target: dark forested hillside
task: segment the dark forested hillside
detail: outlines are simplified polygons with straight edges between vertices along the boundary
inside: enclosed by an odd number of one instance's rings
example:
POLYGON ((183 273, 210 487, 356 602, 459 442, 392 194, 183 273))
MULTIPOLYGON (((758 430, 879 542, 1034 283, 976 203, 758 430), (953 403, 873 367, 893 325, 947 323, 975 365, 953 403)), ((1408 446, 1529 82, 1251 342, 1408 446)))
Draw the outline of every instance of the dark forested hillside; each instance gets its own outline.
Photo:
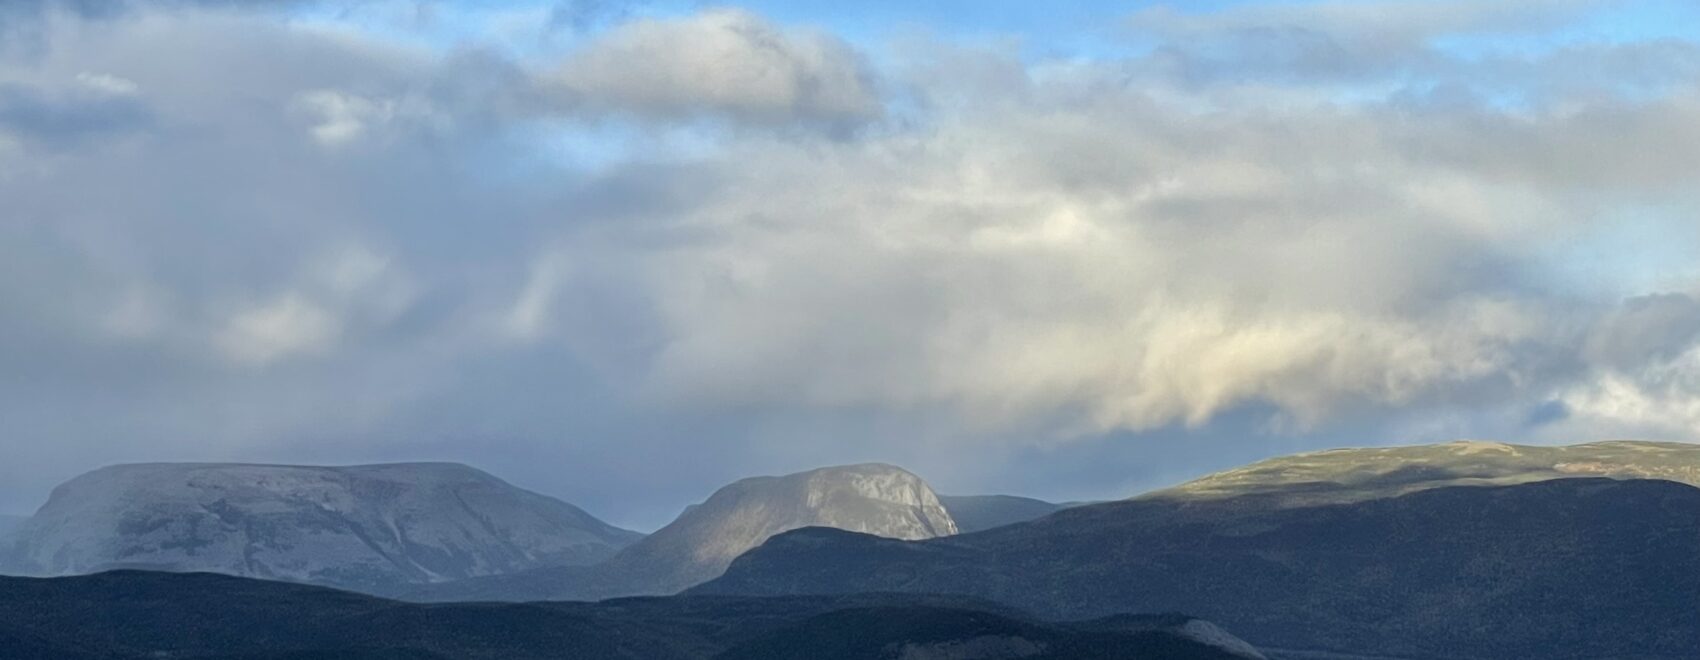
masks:
POLYGON ((890 591, 964 594, 993 599, 1054 617, 1083 618, 1122 612, 1185 611, 1219 623, 1259 646, 1432 658, 1597 657, 1693 658, 1700 646, 1700 489, 1674 482, 1649 480, 1563 479, 1511 486, 1438 488, 1390 498, 1297 508, 1281 495, 1207 499, 1143 499, 1069 509, 1035 521, 946 539, 906 542, 813 528, 780 536, 736 561, 725 575, 690 593, 759 595, 890 591))
POLYGON ((1256 657, 1255 652, 1203 622, 1180 615, 1066 624, 1043 622, 1009 608, 970 598, 882 594, 817 597, 684 597, 620 599, 600 603, 468 604, 407 604, 323 588, 216 575, 122 571, 89 576, 45 579, 0 578, 0 657, 9 660, 138 660, 144 658, 344 659, 371 660, 457 659, 694 660, 713 658, 883 657, 889 649, 906 658, 1090 657, 1219 660, 1256 657), (818 649, 825 655, 795 655, 797 649, 818 649), (1009 648, 1025 652, 1019 657, 1001 653, 1009 648))

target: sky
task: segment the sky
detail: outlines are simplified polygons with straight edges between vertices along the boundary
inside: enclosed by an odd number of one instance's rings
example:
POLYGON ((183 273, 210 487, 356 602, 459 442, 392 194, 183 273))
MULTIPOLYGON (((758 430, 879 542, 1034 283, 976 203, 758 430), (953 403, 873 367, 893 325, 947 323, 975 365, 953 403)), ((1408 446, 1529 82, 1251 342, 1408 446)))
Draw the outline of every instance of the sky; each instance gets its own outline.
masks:
POLYGON ((63 480, 102 465, 149 460, 339 464, 425 460, 463 461, 631 528, 651 529, 734 478, 870 460, 906 466, 946 493, 1009 493, 1063 500, 1118 498, 1272 455, 1325 448, 1484 439, 1544 445, 1621 438, 1694 442, 1700 407, 1700 5, 1680 0, 1319 0, 1172 2, 823 2, 312 0, 25 0, 0 3, 0 512, 29 513, 63 480))

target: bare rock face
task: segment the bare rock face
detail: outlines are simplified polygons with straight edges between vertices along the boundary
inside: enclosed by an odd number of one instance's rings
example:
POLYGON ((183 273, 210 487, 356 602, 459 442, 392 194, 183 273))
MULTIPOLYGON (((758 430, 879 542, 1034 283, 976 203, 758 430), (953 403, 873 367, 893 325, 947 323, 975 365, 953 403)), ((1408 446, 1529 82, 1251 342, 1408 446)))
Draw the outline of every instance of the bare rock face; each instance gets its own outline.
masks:
POLYGON ((314 583, 356 589, 436 582, 604 560, 642 535, 608 525, 570 504, 513 486, 484 472, 458 464, 424 463, 337 467, 222 464, 146 464, 113 466, 82 475, 58 487, 38 513, 16 529, 0 552, 0 570, 21 575, 56 576, 125 568, 207 572, 314 583))
POLYGON ((892 465, 866 464, 818 469, 786 476, 746 478, 719 489, 700 505, 693 506, 673 522, 620 554, 604 568, 621 575, 635 593, 670 594, 720 575, 733 559, 780 533, 804 527, 829 527, 895 539, 920 540, 957 534, 957 525, 932 489, 919 476, 892 465))

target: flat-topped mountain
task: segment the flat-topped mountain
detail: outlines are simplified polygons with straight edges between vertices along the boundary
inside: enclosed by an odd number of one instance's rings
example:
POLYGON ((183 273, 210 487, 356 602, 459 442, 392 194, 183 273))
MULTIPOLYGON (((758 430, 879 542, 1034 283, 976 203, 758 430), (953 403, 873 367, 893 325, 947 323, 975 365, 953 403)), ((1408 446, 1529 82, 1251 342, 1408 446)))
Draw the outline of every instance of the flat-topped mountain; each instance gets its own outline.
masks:
POLYGON ((6 573, 42 576, 80 574, 124 567, 177 571, 202 571, 366 589, 515 572, 544 566, 586 564, 606 559, 642 535, 608 525, 570 504, 511 485, 484 472, 459 464, 420 463, 335 467, 227 464, 145 464, 113 466, 82 475, 56 488, 45 506, 15 531, 0 558, 6 573))
POLYGON ((691 594, 758 595, 887 592, 961 594, 994 600, 1050 617, 1083 618, 1122 612, 1185 611, 1219 623, 1259 647, 1361 656, 1413 658, 1693 658, 1700 647, 1700 617, 1693 608, 1700 591, 1700 489, 1673 481, 1573 478, 1500 486, 1450 486, 1338 504, 1296 505, 1281 493, 1191 499, 1141 498, 1068 509, 1030 522, 947 538, 911 543, 828 529, 805 529, 781 535, 736 560, 721 577, 686 592, 691 594))
POLYGON ((425 600, 502 600, 591 599, 637 595, 668 595, 718 576, 733 559, 780 533, 804 527, 829 527, 897 539, 917 540, 953 535, 959 530, 933 490, 919 476, 892 465, 865 464, 823 468, 784 476, 747 478, 718 489, 706 501, 688 508, 678 519, 595 567, 553 569, 432 586, 396 594, 407 598, 425 600))
POLYGON ((1259 493, 1282 493, 1288 503, 1345 502, 1401 494, 1429 488, 1462 485, 1505 485, 1562 478, 1603 477, 1626 479, 1662 479, 1700 486, 1700 444, 1622 441, 1602 442, 1564 446, 1531 446, 1479 441, 1461 441, 1441 444, 1377 448, 1337 449, 1284 456, 1213 474, 1175 487, 1142 496, 1165 498, 1214 498, 1259 493))

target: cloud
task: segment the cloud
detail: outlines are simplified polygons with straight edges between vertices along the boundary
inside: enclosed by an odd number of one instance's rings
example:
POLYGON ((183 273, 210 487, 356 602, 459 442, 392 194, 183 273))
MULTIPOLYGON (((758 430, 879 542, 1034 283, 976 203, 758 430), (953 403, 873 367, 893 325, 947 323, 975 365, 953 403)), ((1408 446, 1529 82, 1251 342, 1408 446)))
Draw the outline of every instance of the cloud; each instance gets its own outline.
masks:
POLYGON ((583 31, 609 23, 626 19, 630 17, 633 5, 643 4, 629 0, 561 0, 550 9, 550 23, 555 26, 569 27, 576 30, 583 31))
POLYGON ((1233 82, 1238 84, 1356 82, 1421 78, 1457 72, 1459 61, 1436 42, 1497 34, 1535 35, 1554 28, 1584 11, 1607 4, 1599 0, 1524 0, 1484 3, 1461 0, 1391 0, 1367 2, 1321 0, 1297 2, 1251 2, 1215 11, 1188 13, 1164 4, 1142 10, 1128 18, 1128 25, 1136 35, 1155 41, 1156 53, 1147 66, 1195 83, 1233 82))
POLYGON ((135 94, 139 89, 135 82, 126 79, 108 74, 87 72, 81 72, 75 77, 78 82, 91 89, 112 96, 127 96, 135 94))
POLYGON ((224 332, 220 334, 218 345, 229 358, 240 363, 261 366, 293 354, 322 351, 334 340, 339 331, 336 319, 326 310, 296 295, 289 295, 267 304, 241 312, 233 316, 224 332))
POLYGON ((795 28, 783 28, 745 11, 720 8, 683 18, 641 19, 620 25, 569 56, 551 78, 560 89, 591 109, 663 118, 721 117, 760 124, 815 122, 830 125, 855 125, 878 118, 883 104, 872 76, 859 55, 847 43, 827 34, 795 28))
POLYGON ((1652 363, 1632 373, 1616 371, 1603 373, 1564 392, 1561 399, 1582 431, 1614 437, 1639 437, 1692 441, 1694 428, 1700 424, 1700 350, 1692 348, 1669 360, 1652 363))
POLYGON ((552 329, 552 316, 564 275, 564 265, 558 255, 544 255, 533 267, 527 280, 506 316, 505 323, 506 330, 515 340, 532 341, 546 337, 552 329))
POLYGON ((0 418, 8 419, 0 501, 23 502, 91 463, 182 458, 335 462, 436 458, 467 460, 592 505, 652 508, 659 517, 724 478, 846 460, 898 460, 924 473, 998 478, 1045 469, 1046 454, 1079 462, 1066 481, 1124 487, 1126 464, 1186 458, 1188 469, 1330 443, 1442 439, 1455 434, 1564 441, 1624 433, 1691 438, 1700 392, 1694 269, 1681 259, 1649 261, 1648 249, 1681 256, 1695 249, 1696 75, 1690 41, 1572 44, 1525 55, 1461 58, 1430 46, 1443 36, 1520 29, 1514 15, 1560 21, 1566 4, 1396 3, 1392 22, 1341 3, 1142 18, 1155 48, 1054 59, 1009 43, 918 36, 890 49, 733 10, 599 19, 560 51, 538 54, 474 43, 448 48, 337 25, 283 21, 276 13, 142 6, 91 21, 68 15, 41 23, 39 52, 0 52, 0 418))
POLYGON ((1688 438, 1700 421, 1700 304, 1690 294, 1665 293, 1631 298, 1595 321, 1581 345, 1580 356, 1592 366, 1586 377, 1564 389, 1559 399, 1580 426, 1595 433, 1662 438, 1688 438))
POLYGON ((319 144, 328 148, 337 148, 371 136, 397 124, 405 123, 414 128, 443 130, 449 119, 441 113, 427 100, 414 96, 399 98, 376 98, 327 89, 320 89, 299 93, 291 105, 310 118, 309 134, 319 144))
POLYGON ((1186 107, 1153 104, 1136 90, 1100 91, 1088 106, 1039 106, 1072 93, 1039 85, 1036 104, 1001 102, 943 120, 922 138, 906 135, 840 144, 766 142, 747 146, 717 164, 729 190, 682 209, 677 231, 698 239, 671 250, 650 279, 673 341, 655 359, 658 378, 672 394, 727 405, 858 407, 946 406, 992 427, 1071 414, 1080 433, 1202 423, 1246 405, 1271 405, 1304 428, 1346 407, 1417 405, 1451 391, 1487 388, 1498 397, 1516 397, 1518 376, 1547 368, 1540 355, 1570 340, 1549 325, 1549 302, 1520 290, 1518 279, 1536 277, 1521 251, 1542 232, 1583 219, 1563 216, 1552 201, 1444 166, 1412 162, 1401 149, 1402 113, 1391 108, 1336 114, 1251 107, 1201 116, 1186 107))
POLYGON ((1700 301, 1677 292, 1631 298, 1617 310, 1599 320, 1588 335, 1583 347, 1583 355, 1592 362, 1609 368, 1632 370, 1651 363, 1671 361, 1695 346, 1700 337, 1700 301))
POLYGON ((1436 37, 1488 31, 1537 32, 1554 27, 1558 20, 1583 10, 1605 4, 1600 0, 1511 0, 1485 4, 1468 0, 1391 0, 1375 2, 1329 0, 1247 3, 1215 12, 1183 13, 1165 4, 1139 11, 1129 19, 1133 27, 1169 36, 1194 38, 1220 33, 1237 33, 1300 29, 1361 41, 1380 41, 1385 45, 1414 43, 1436 37))
POLYGON ((19 140, 55 148, 65 147, 76 143, 135 132, 147 126, 152 120, 151 110, 134 96, 134 84, 115 77, 84 77, 75 80, 82 85, 74 89, 50 90, 23 84, 0 84, 0 131, 19 140))

